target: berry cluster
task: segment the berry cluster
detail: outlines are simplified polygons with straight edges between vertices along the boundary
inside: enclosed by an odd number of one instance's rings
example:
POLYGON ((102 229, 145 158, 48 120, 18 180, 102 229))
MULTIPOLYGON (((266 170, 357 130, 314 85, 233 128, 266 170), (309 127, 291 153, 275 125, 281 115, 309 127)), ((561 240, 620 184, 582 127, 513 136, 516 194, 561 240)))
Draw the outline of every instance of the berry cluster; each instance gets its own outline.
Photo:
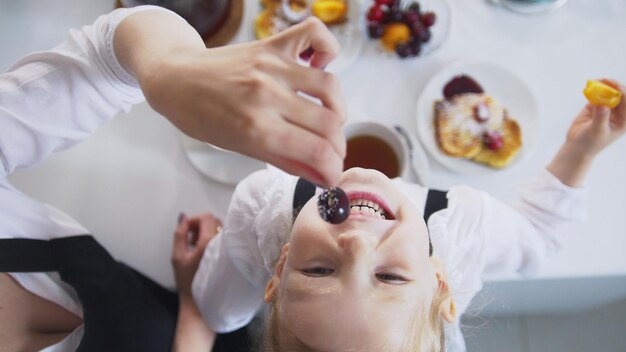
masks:
POLYGON ((422 45, 430 41, 432 35, 430 29, 434 24, 436 20, 436 16, 434 12, 422 12, 418 2, 412 2, 409 6, 403 7, 400 0, 375 0, 368 10, 366 15, 367 21, 367 29, 369 37, 373 39, 381 39, 383 46, 389 50, 394 50, 400 57, 405 58, 411 56, 418 56, 422 49, 422 45))

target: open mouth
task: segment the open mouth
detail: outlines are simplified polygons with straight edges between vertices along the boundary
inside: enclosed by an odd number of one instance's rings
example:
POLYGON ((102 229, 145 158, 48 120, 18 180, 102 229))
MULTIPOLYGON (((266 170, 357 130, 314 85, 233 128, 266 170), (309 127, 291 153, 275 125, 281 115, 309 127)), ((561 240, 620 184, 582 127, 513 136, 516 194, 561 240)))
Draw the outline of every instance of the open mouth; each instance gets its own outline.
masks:
POLYGON ((386 204, 381 198, 374 194, 365 192, 351 192, 347 194, 350 201, 350 215, 359 215, 384 220, 395 220, 395 217, 386 204))

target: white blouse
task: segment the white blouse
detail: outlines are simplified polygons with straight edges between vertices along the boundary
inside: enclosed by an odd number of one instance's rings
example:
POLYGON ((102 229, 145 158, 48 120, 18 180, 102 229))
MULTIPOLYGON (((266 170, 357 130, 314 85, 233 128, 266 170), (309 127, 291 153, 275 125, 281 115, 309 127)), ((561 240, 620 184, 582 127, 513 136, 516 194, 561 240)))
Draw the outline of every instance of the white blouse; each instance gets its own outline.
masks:
MULTIPOLYGON (((448 207, 433 214, 427 222, 434 249, 434 255, 442 259, 445 265, 459 316, 466 310, 472 298, 482 287, 483 275, 516 272, 526 276, 538 270, 542 261, 561 246, 562 235, 558 232, 562 225, 585 218, 585 189, 567 187, 548 171, 543 170, 521 190, 521 201, 514 206, 504 204, 486 193, 464 186, 452 187, 448 193, 448 207)), ((232 199, 222 231, 207 247, 193 282, 193 293, 204 318, 212 329, 218 332, 233 331, 247 324, 263 304, 264 291, 282 247, 289 239, 292 223, 292 203, 297 178, 275 169, 257 171, 238 185, 232 199)), ((420 210, 424 209, 428 189, 395 178, 394 183, 420 210)), ((465 344, 458 323, 447 327, 447 351, 465 351, 465 344)))
MULTIPOLYGON (((157 9, 175 14, 159 7, 146 6, 129 9, 119 9, 100 17, 91 25, 70 32, 67 41, 48 51, 33 53, 22 58, 4 73, 0 74, 0 238, 19 238, 48 239, 90 233, 73 219, 59 210, 30 198, 11 186, 6 176, 16 169, 35 165, 53 153, 75 145, 91 135, 99 126, 110 120, 122 110, 128 111, 132 105, 145 99, 135 78, 120 65, 113 50, 113 39, 118 24, 130 14, 151 9, 157 9)), ((82 308, 74 289, 61 281, 57 273, 11 273, 13 277, 28 291, 53 302, 82 317, 82 308)), ((43 350, 47 352, 76 350, 82 336, 82 326, 59 343, 43 350)))

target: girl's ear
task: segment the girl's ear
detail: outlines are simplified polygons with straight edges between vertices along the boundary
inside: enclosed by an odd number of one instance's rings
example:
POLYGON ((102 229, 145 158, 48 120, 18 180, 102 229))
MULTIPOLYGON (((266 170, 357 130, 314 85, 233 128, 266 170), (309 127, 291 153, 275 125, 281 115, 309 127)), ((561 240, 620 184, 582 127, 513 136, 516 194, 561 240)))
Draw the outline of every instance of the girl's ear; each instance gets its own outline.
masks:
POLYGON ((276 296, 276 291, 278 287, 284 266, 286 262, 289 249, 289 243, 286 243, 282 248, 281 253, 275 268, 274 273, 272 277, 268 282, 266 288, 264 298, 265 303, 269 303, 273 302, 276 296))
POLYGON ((456 306, 446 279, 445 274, 445 269, 442 262, 438 258, 432 257, 431 260, 434 269, 438 287, 438 294, 446 297, 440 304, 439 309, 439 313, 442 319, 451 324, 455 323, 457 318, 456 306))

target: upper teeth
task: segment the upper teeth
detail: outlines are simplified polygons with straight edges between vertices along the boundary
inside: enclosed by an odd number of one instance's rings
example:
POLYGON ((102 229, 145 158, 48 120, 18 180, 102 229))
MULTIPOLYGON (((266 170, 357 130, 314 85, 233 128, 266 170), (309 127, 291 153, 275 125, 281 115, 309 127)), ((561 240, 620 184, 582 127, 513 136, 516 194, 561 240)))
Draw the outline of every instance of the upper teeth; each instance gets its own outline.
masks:
POLYGON ((351 212, 367 213, 378 216, 383 219, 386 219, 386 212, 381 208, 379 204, 368 200, 358 199, 354 199, 350 203, 351 212))

